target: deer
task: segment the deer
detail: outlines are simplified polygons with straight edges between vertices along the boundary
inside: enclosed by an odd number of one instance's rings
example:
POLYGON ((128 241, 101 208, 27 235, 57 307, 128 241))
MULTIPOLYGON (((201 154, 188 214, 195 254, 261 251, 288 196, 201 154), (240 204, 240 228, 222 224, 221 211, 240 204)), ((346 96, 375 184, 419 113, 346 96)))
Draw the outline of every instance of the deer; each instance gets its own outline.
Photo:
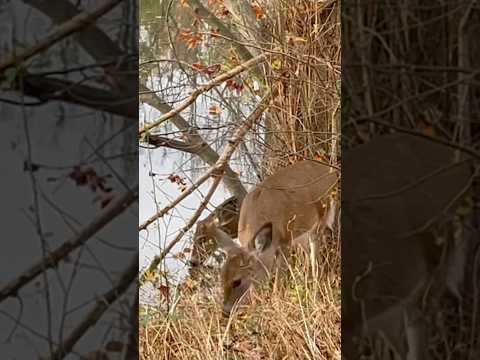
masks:
POLYGON ((472 161, 468 159, 459 160, 455 150, 444 145, 406 134, 393 134, 376 138, 369 143, 343 153, 342 176, 346 180, 342 184, 342 358, 348 360, 360 358, 366 339, 370 340, 369 355, 376 349, 384 355, 375 354, 372 358, 393 359, 428 359, 426 338, 428 323, 425 318, 423 309, 434 306, 435 299, 445 293, 458 294, 463 275, 451 270, 463 262, 464 255, 462 248, 454 245, 452 231, 440 232, 468 187, 472 178, 472 161))
POLYGON ((217 247, 215 240, 208 234, 207 229, 214 224, 217 224, 219 228, 232 238, 237 238, 238 234, 239 208, 239 201, 236 196, 232 196, 224 201, 210 214, 205 219, 198 221, 192 241, 192 248, 189 263, 190 267, 190 273, 193 274, 194 270, 205 263, 208 258, 216 251, 217 247))
POLYGON ((243 302, 250 287, 263 283, 272 273, 279 255, 288 253, 291 246, 297 243, 306 248, 308 238, 312 237, 314 229, 323 223, 328 214, 325 202, 336 187, 339 177, 338 171, 330 166, 313 160, 302 160, 279 170, 256 186, 244 199, 241 206, 238 225, 238 234, 239 244, 235 243, 231 237, 216 226, 208 226, 207 233, 214 238, 227 256, 221 271, 221 279, 223 291, 223 316, 229 316, 234 306, 243 302))

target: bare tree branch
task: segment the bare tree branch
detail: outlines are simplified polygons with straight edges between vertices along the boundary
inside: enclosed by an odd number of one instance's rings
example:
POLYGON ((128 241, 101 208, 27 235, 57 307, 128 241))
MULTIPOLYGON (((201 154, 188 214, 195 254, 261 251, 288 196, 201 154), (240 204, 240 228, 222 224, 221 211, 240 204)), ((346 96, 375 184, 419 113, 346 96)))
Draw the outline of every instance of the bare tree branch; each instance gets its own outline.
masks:
MULTIPOLYGON (((180 114, 177 114, 169 120, 182 132, 182 134, 186 139, 186 141, 200 158, 209 165, 213 165, 218 161, 219 157, 218 153, 210 147, 208 143, 205 142, 201 136, 180 114)), ((225 169, 225 173, 223 180, 228 190, 241 202, 247 193, 238 176, 227 163, 225 169)), ((141 96, 139 99, 163 113, 167 113, 172 111, 172 107, 167 104, 154 93, 149 93, 141 96)), ((141 84, 140 87, 141 90, 149 90, 146 86, 141 84)), ((155 136, 150 134, 150 138, 155 136)))
POLYGON ((139 132, 139 135, 142 135, 178 114, 189 106, 192 105, 201 94, 208 91, 214 87, 219 85, 225 81, 266 60, 268 54, 264 53, 251 59, 220 75, 216 77, 207 83, 194 90, 188 98, 176 108, 164 114, 157 120, 144 126, 139 132))
MULTIPOLYGON (((112 58, 117 58, 124 55, 124 54, 108 35, 93 24, 90 25, 76 32, 72 35, 90 56, 98 61, 103 61, 112 58)), ((47 16, 56 23, 59 24, 63 23, 74 17, 78 14, 78 10, 73 3, 67 0, 56 0, 54 7, 49 1, 27 0, 21 0, 26 4, 38 10, 47 16)))
POLYGON ((86 243, 92 236, 103 228, 115 218, 122 213, 133 203, 138 199, 138 184, 132 191, 128 191, 115 199, 89 224, 82 229, 77 234, 50 253, 48 257, 42 259, 18 276, 12 281, 0 290, 0 303, 11 296, 16 296, 18 291, 40 274, 50 268, 57 266, 59 262, 67 256, 73 251, 86 243))
MULTIPOLYGON (((115 59, 117 63, 108 66, 120 91, 109 91, 89 86, 51 78, 32 76, 27 75, 23 80, 21 89, 26 95, 38 98, 42 100, 59 100, 96 109, 118 115, 134 119, 138 119, 138 99, 136 95, 132 98, 131 94, 137 94, 137 73, 131 67, 134 62, 129 61, 119 47, 105 33, 92 23, 85 27, 77 30, 72 35, 92 58, 100 63, 110 59, 115 59)), ((43 1, 23 0, 24 3, 33 7, 40 11, 57 23, 65 23, 76 17, 79 12, 71 2, 62 0, 57 1, 55 7, 43 1)))
POLYGON ((166 147, 177 150, 193 154, 197 154, 198 150, 197 145, 174 139, 169 139, 171 138, 155 135, 150 135, 148 138, 148 144, 152 145, 156 147, 166 147))
POLYGON ((138 104, 136 95, 133 99, 128 91, 123 97, 117 93, 90 86, 53 78, 28 76, 24 79, 23 86, 23 93, 29 96, 36 97, 42 100, 59 100, 107 112, 136 120, 138 117, 138 104))
POLYGON ((10 67, 20 63, 44 51, 53 45, 83 28, 89 25, 98 18, 108 12, 124 0, 109 0, 100 5, 90 12, 85 11, 75 16, 75 17, 59 26, 53 33, 34 45, 24 50, 15 49, 4 61, 0 62, 0 73, 9 67, 10 67))
POLYGON ((171 241, 159 255, 154 257, 146 271, 143 272, 140 277, 140 284, 142 284, 146 281, 148 274, 154 272, 158 266, 165 257, 172 249, 183 237, 184 234, 193 226, 200 216, 210 201, 222 178, 221 176, 217 176, 214 181, 209 191, 194 214, 186 226, 181 229, 175 239, 171 241))
POLYGON ((218 29, 220 34, 228 38, 233 40, 232 44, 236 47, 239 54, 244 61, 247 61, 253 58, 253 56, 246 46, 242 45, 239 40, 229 28, 219 19, 206 8, 203 5, 199 0, 189 0, 190 4, 195 7, 195 13, 199 16, 203 18, 208 24, 214 28, 218 29))
POLYGON ((101 317, 115 301, 121 297, 135 281, 137 279, 138 271, 138 256, 136 253, 132 259, 129 266, 123 273, 116 285, 112 289, 100 296, 95 307, 89 312, 75 329, 71 333, 68 337, 59 347, 51 357, 52 360, 60 360, 66 357, 73 349, 76 344, 87 332, 91 328, 96 324, 101 317))
POLYGON ((163 216, 207 180, 210 176, 223 174, 225 167, 233 153, 241 142, 243 138, 250 128, 258 121, 269 106, 272 96, 271 90, 268 90, 267 93, 257 107, 239 127, 234 132, 222 154, 213 166, 192 185, 170 204, 166 207, 162 209, 142 224, 140 225, 139 230, 140 231, 145 229, 157 219, 163 216))

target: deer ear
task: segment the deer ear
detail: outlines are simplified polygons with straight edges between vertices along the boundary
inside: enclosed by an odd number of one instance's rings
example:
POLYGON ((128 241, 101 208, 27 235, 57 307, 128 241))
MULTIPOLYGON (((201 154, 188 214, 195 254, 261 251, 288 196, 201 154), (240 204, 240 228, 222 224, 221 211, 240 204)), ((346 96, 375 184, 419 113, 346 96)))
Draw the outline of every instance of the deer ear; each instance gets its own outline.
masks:
POLYGON ((216 241, 219 247, 228 252, 230 249, 235 248, 240 246, 234 242, 225 232, 215 226, 212 226, 209 230, 209 232, 216 241))
POLYGON ((255 236, 254 237, 254 245, 256 250, 262 252, 268 249, 272 244, 272 234, 273 230, 271 221, 262 226, 255 236))

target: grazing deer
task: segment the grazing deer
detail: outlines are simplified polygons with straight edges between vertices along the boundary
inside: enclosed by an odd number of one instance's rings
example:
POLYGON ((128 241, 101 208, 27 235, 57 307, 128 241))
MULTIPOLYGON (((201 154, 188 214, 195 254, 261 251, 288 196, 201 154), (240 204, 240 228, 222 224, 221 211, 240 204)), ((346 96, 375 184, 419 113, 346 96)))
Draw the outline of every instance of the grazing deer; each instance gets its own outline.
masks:
POLYGON ((210 225, 217 224, 219 228, 233 238, 237 238, 238 234, 239 207, 237 198, 233 196, 226 200, 215 209, 211 214, 201 221, 198 221, 192 242, 192 250, 190 259, 191 273, 192 275, 192 270, 204 264, 209 257, 214 253, 217 248, 217 245, 214 239, 208 234, 207 229, 210 225))
POLYGON ((328 166, 314 161, 305 160, 294 164, 280 170, 257 185, 255 189, 247 195, 243 201, 240 212, 238 231, 240 245, 236 244, 226 233, 214 226, 208 226, 208 233, 215 237, 219 245, 226 253, 227 257, 221 273, 223 290, 223 314, 229 315, 232 308, 243 296, 252 284, 259 283, 266 279, 273 269, 277 257, 281 252, 286 253, 292 243, 292 239, 299 237, 299 241, 305 242, 305 233, 312 230, 316 224, 321 223, 326 214, 325 200, 329 197, 338 180, 338 173, 328 166))
POLYGON ((445 223, 447 212, 468 188, 472 178, 471 161, 455 161, 455 151, 448 147, 416 137, 396 134, 378 138, 355 149, 343 152, 342 176, 345 180, 342 187, 342 358, 349 360, 361 358, 357 340, 368 338, 373 341, 368 348, 371 359, 427 359, 425 337, 428 324, 424 319, 422 308, 447 290, 456 294, 463 275, 450 271, 462 254, 452 244, 452 237, 443 239, 432 230, 435 225, 445 223), (384 349, 372 354, 379 343, 388 344, 384 349))

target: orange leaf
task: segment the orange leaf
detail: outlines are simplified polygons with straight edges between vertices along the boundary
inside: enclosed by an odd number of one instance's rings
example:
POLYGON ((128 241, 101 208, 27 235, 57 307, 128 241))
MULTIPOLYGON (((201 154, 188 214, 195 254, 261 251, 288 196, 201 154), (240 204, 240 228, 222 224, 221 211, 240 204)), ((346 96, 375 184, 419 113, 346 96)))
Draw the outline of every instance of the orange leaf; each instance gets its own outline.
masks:
POLYGON ((324 162, 328 162, 328 160, 325 156, 325 155, 319 152, 316 152, 315 156, 314 154, 314 159, 318 161, 324 162))
POLYGON ((213 116, 219 116, 221 113, 221 108, 217 105, 213 105, 209 107, 209 114, 213 116))
POLYGON ((251 3, 251 7, 258 21, 266 17, 266 15, 264 9, 259 6, 259 5, 255 3, 251 3))
POLYGON ((189 29, 185 29, 181 31, 180 30, 179 38, 186 44, 188 49, 192 49, 197 47, 201 42, 202 38, 201 34, 196 33, 189 29))
POLYGON ((201 72, 205 70, 207 66, 205 64, 198 62, 194 63, 193 62, 191 66, 195 69, 201 72))
POLYGON ((235 80, 231 79, 230 79, 226 81, 226 85, 231 91, 235 90, 240 93, 244 88, 244 84, 235 80))

